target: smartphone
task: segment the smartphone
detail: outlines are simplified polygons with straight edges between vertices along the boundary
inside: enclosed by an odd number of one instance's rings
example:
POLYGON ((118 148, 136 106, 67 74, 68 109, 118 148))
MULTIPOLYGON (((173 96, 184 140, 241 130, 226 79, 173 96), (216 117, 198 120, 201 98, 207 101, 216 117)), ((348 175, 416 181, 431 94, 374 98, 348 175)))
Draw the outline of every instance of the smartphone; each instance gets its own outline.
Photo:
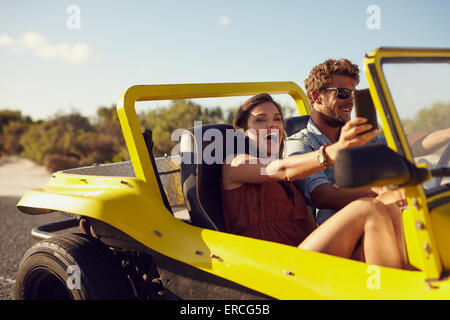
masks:
MULTIPOLYGON (((366 118, 368 123, 372 125, 372 130, 378 129, 378 124, 376 110, 374 106, 373 101, 369 89, 364 89, 362 90, 356 90, 354 95, 355 99, 355 113, 357 117, 361 117, 366 118)), ((367 131, 362 133, 369 132, 367 131)))

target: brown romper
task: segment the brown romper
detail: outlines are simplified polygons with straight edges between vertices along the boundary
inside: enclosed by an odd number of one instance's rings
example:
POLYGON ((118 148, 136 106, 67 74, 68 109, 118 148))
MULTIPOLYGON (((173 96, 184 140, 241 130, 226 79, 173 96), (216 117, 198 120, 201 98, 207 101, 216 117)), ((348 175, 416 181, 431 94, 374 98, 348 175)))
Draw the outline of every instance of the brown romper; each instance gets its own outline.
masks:
POLYGON ((289 197, 285 190, 281 184, 277 182, 271 182, 260 184, 245 183, 236 189, 228 190, 222 189, 222 194, 223 212, 227 231, 234 234, 291 245, 297 246, 315 229, 315 223, 314 219, 306 207, 303 197, 300 192, 292 183, 285 183, 290 188, 292 195, 289 197))

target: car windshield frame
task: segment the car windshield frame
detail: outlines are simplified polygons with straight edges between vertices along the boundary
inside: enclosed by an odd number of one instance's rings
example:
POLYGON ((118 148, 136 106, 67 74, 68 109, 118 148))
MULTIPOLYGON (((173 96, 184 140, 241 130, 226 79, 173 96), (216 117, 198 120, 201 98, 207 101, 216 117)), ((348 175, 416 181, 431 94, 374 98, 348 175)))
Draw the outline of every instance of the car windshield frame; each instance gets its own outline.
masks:
MULTIPOLYGON (((450 63, 450 48, 399 48, 381 47, 366 56, 365 64, 366 74, 373 82, 373 86, 379 99, 384 115, 381 115, 383 127, 388 126, 390 129, 388 133, 389 137, 387 137, 388 146, 409 160, 414 162, 411 150, 407 141, 403 126, 399 117, 397 108, 394 102, 392 93, 389 85, 389 81, 386 77, 383 67, 386 63, 412 64, 421 63, 450 63)), ((376 93, 371 91, 372 96, 376 93)))
MULTIPOLYGON (((415 64, 418 70, 426 69, 426 65, 441 65, 445 68, 445 64, 450 68, 450 57, 385 57, 380 59, 380 64, 383 76, 386 83, 389 95, 395 108, 391 110, 399 120, 402 131, 402 135, 407 136, 407 134, 418 134, 428 132, 434 132, 424 129, 423 131, 409 132, 411 128, 408 131, 407 120, 412 121, 409 116, 405 116, 405 101, 399 104, 399 100, 405 100, 405 96, 401 95, 402 90, 400 90, 398 77, 402 77, 401 74, 402 70, 414 73, 415 64), (398 64, 401 68, 396 70, 394 64, 398 64), (410 65, 412 70, 408 70, 410 65), (399 116, 403 113, 402 117, 399 116)), ((413 146, 409 140, 405 144, 399 143, 400 139, 396 138, 396 143, 403 156, 411 154, 411 159, 416 165, 425 162, 430 169, 436 169, 442 167, 442 165, 438 165, 440 161, 434 163, 428 161, 426 156, 430 157, 434 153, 424 154, 413 150, 413 146)), ((430 111, 433 105, 440 104, 447 105, 450 101, 447 96, 447 91, 444 94, 432 91, 431 98, 435 92, 438 97, 444 100, 438 99, 433 102, 427 102, 424 107, 416 110, 413 119, 420 112, 430 111)), ((442 178, 435 178, 423 184, 425 191, 432 191, 429 189, 436 189, 441 183, 442 178)), ((438 89, 442 91, 450 78, 446 78, 447 72, 445 69, 440 69, 438 74, 444 77, 445 84, 438 89), (441 75, 440 70, 444 71, 441 75)), ((441 147, 439 148, 442 152, 437 155, 441 161, 444 154, 441 147)), ((422 87, 424 79, 414 80, 422 87)), ((435 130, 443 129, 438 126, 435 130)), ((432 78, 426 81, 431 81, 435 80, 432 78)), ((433 67, 429 70, 437 70, 433 67)), ((425 90, 425 94, 427 94, 428 90, 425 90)), ((449 167, 446 163, 444 167, 449 167)), ((419 73, 417 76, 420 77, 419 73)))
MULTIPOLYGON (((364 64, 364 71, 369 84, 369 88, 372 96, 388 147, 390 148, 413 163, 417 163, 414 158, 412 151, 408 142, 406 132, 399 115, 401 111, 395 103, 393 94, 390 87, 389 74, 386 75, 384 68, 388 64, 402 64, 406 66, 408 64, 429 64, 450 63, 450 48, 413 48, 391 47, 381 47, 365 55, 364 64)), ((427 189, 420 183, 417 195, 422 194, 427 189)), ((429 182, 427 188, 431 187, 436 182, 429 182)), ((426 166, 422 162, 417 166, 426 166)), ((428 192, 424 196, 428 198, 428 192)))

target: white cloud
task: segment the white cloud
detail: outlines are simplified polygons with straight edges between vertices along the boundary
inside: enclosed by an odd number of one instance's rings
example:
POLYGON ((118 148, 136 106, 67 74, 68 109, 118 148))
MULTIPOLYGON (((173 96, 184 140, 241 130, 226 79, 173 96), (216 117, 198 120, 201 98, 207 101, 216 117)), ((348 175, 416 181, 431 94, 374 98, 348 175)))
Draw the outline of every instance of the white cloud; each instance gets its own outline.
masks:
POLYGON ((14 40, 10 37, 6 35, 0 35, 0 46, 9 46, 13 44, 14 42, 14 40))
POLYGON ((18 52, 29 51, 39 58, 50 59, 55 59, 73 63, 85 62, 86 61, 93 60, 93 54, 91 48, 88 44, 80 43, 76 43, 72 45, 66 43, 62 43, 53 45, 49 43, 43 36, 35 32, 27 32, 19 38, 15 39, 5 34, 0 35, 0 46, 8 47, 14 52, 18 52))
POLYGON ((221 18, 220 16, 219 23, 219 24, 225 27, 229 25, 231 21, 230 22, 230 18, 226 16, 222 16, 221 18))

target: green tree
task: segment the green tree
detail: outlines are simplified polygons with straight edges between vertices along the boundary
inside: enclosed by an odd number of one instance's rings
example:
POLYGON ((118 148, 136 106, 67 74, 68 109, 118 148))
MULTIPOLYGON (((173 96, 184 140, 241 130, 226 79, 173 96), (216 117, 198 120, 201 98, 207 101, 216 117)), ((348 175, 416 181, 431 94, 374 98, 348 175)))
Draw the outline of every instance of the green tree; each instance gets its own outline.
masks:
POLYGON ((22 147, 19 142, 21 135, 25 132, 27 127, 32 121, 29 116, 23 117, 20 111, 17 111, 5 109, 6 110, 0 110, 0 155, 4 154, 7 155, 19 154, 22 150, 22 147))
POLYGON ((114 104, 109 107, 100 107, 97 111, 97 117, 95 121, 94 121, 96 129, 98 133, 101 138, 102 147, 105 153, 108 145, 112 148, 114 154, 110 160, 110 161, 115 162, 125 161, 130 159, 120 124, 117 112, 117 106, 114 104))
POLYGON ((95 131, 94 127, 90 124, 88 118, 84 117, 79 114, 68 114, 70 115, 57 116, 48 121, 33 124, 21 137, 20 142, 23 147, 23 151, 22 155, 42 165, 46 156, 52 154, 57 154, 75 157, 80 160, 87 156, 79 146, 87 142, 85 138, 87 133, 95 131), (85 141, 82 143, 78 142, 81 140, 85 141))
POLYGON ((291 117, 297 116, 299 115, 298 110, 296 106, 295 107, 288 104, 280 104, 280 106, 282 110, 283 116, 285 119, 291 117))
POLYGON ((22 135, 26 130, 27 126, 26 124, 20 121, 10 121, 5 125, 3 125, 2 130, 0 134, 0 153, 7 155, 17 155, 21 153, 23 149, 22 145, 20 143, 20 139, 22 135))
POLYGON ((166 108, 160 108, 146 112, 140 113, 141 126, 152 130, 153 134, 154 148, 153 153, 157 156, 161 156, 165 154, 170 154, 172 149, 179 141, 171 141, 173 131, 179 129, 188 129, 194 126, 194 121, 200 121, 204 124, 219 123, 224 122, 224 116, 221 107, 209 108, 204 108, 197 104, 191 101, 181 100, 175 100, 166 108))
MULTIPOLYGON (((298 116, 298 112, 297 108, 292 106, 288 104, 280 104, 284 119, 295 116, 298 116)), ((224 122, 226 123, 233 124, 234 117, 236 113, 240 106, 235 106, 228 108, 226 115, 224 117, 224 122)))
MULTIPOLYGON (((76 166, 90 165, 96 163, 102 163, 129 160, 129 156, 118 117, 116 104, 109 107, 102 106, 98 108, 96 118, 89 119, 76 112, 64 115, 57 115, 47 121, 32 122, 30 117, 22 117, 20 111, 0 110, 0 152, 9 154, 18 153, 40 164, 44 164, 50 171, 60 170, 76 166)), ((225 112, 220 106, 205 108, 189 100, 175 100, 167 107, 140 113, 139 118, 142 129, 147 128, 153 130, 154 151, 155 156, 160 156, 171 153, 172 149, 179 141, 172 141, 172 134, 178 129, 188 129, 194 126, 194 121, 199 121, 203 124, 220 123, 231 123, 237 108, 232 108, 225 112)), ((285 115, 290 116, 296 112, 294 108, 282 105, 285 115)))
POLYGON ((404 127, 406 134, 410 134, 420 132, 429 132, 450 127, 450 103, 436 102, 431 105, 431 108, 424 108, 418 111, 414 117, 409 119, 402 119, 402 123, 404 127))
POLYGON ((11 121, 23 121, 22 116, 20 111, 16 111, 7 109, 5 110, 0 110, 0 132, 2 131, 2 127, 5 125, 6 125, 11 121))

